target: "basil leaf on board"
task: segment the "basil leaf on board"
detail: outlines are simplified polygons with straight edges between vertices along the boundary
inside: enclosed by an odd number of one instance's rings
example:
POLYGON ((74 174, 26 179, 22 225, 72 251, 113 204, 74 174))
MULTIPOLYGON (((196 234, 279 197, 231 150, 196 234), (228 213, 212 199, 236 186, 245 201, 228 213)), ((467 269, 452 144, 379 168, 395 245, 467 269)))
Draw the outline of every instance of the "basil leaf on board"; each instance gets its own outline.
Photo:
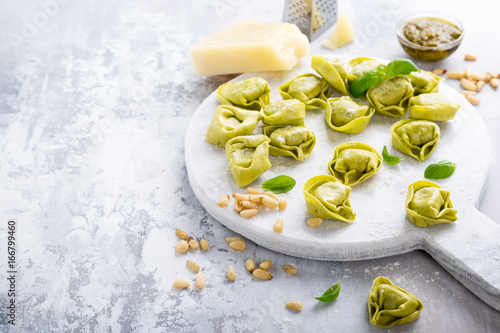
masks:
POLYGON ((398 59, 391 61, 387 66, 385 70, 385 74, 387 78, 389 78, 400 74, 403 75, 407 75, 414 71, 418 71, 419 69, 411 60, 398 58, 398 59))
POLYGON ((442 179, 450 177, 454 172, 456 167, 456 164, 446 160, 444 160, 434 164, 430 164, 426 169, 424 173, 424 177, 430 179, 442 179))
POLYGON ((319 297, 314 297, 318 300, 324 302, 331 302, 335 300, 338 296, 340 291, 340 277, 339 279, 339 283, 334 285, 326 291, 323 295, 319 297))
POLYGON ((359 97, 371 87, 381 82, 384 76, 384 72, 373 70, 365 73, 357 79, 349 86, 349 90, 351 94, 355 97, 359 97))
POLYGON ((285 193, 291 190, 295 186, 296 182, 292 177, 284 175, 280 175, 280 176, 275 177, 266 181, 261 185, 259 187, 267 191, 271 192, 275 194, 285 193))
POLYGON ((389 154, 385 145, 382 152, 382 156, 385 162, 391 165, 397 164, 398 163, 405 159, 405 157, 401 158, 389 154))

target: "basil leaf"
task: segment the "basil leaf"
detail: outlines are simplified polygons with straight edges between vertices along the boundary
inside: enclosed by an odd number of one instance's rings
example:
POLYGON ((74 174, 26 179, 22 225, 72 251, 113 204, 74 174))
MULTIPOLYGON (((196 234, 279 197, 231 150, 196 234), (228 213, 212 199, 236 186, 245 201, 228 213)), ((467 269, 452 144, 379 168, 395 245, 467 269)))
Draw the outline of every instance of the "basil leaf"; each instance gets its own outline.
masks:
POLYGON ((351 94, 355 97, 359 97, 371 87, 381 82, 385 73, 374 70, 365 72, 362 76, 358 78, 349 86, 349 90, 351 94))
POLYGON ((430 164, 426 169, 424 173, 424 177, 430 179, 442 179, 450 177, 454 172, 456 167, 456 164, 446 160, 444 160, 434 164, 430 164))
POLYGON ((339 283, 334 285, 326 291, 323 295, 319 297, 314 297, 318 300, 324 302, 331 302, 335 300, 338 296, 340 291, 340 277, 339 279, 339 283))
POLYGON ((418 71, 419 69, 411 60, 398 58, 398 59, 391 61, 387 66, 385 72, 387 78, 389 78, 400 74, 403 75, 407 75, 414 71, 418 71))
POLYGON ((275 177, 266 181, 261 185, 259 187, 267 191, 271 192, 275 194, 285 193, 291 190, 295 186, 296 182, 293 178, 285 175, 282 175, 275 177))
POLYGON ((389 154, 385 145, 382 152, 382 156, 385 162, 391 165, 397 164, 398 163, 405 159, 405 157, 401 158, 389 154))

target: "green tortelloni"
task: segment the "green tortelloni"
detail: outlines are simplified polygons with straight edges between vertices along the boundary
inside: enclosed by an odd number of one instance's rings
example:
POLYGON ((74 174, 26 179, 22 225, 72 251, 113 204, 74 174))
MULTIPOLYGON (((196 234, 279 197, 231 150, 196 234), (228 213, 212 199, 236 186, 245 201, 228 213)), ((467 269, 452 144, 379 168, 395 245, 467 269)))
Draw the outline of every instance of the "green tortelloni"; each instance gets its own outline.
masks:
POLYGON ((241 187, 248 185, 271 167, 271 164, 268 157, 269 144, 270 140, 266 135, 254 135, 252 136, 238 136, 228 141, 225 148, 227 161, 233 176, 238 186, 241 187))
POLYGON ((208 142, 221 147, 225 147, 227 141, 237 136, 251 135, 261 117, 260 112, 247 110, 232 106, 226 105, 219 105, 216 109, 211 121, 208 127, 206 135, 206 139, 208 142))
POLYGON ((306 110, 323 109, 326 100, 329 93, 329 84, 323 79, 311 73, 306 73, 295 78, 291 81, 280 86, 279 91, 283 99, 297 99, 305 104, 306 110))
POLYGON ((379 327, 386 328, 411 322, 417 319, 423 309, 423 303, 410 293, 403 289, 395 285, 388 279, 384 277, 377 277, 368 296, 368 307, 370 323, 379 327))
POLYGON ((442 189, 440 186, 432 182, 423 180, 425 181, 417 181, 409 186, 405 207, 407 212, 408 217, 412 223, 419 227, 425 227, 438 224, 457 221, 457 210, 453 208, 453 206, 450 200, 450 192, 442 189))
POLYGON ((327 175, 320 175, 310 179, 303 185, 303 193, 305 198, 307 210, 312 216, 324 219, 334 219, 349 223, 353 222, 356 215, 353 211, 350 205, 349 198, 351 188, 338 182, 334 177, 327 175))
POLYGON ((329 126, 331 128, 337 131, 352 134, 356 134, 361 132, 365 129, 374 113, 376 109, 365 105, 354 102, 349 96, 345 96, 338 98, 331 98, 327 100, 327 104, 325 110, 325 120, 329 126))
POLYGON ((347 73, 343 64, 339 59, 331 59, 319 56, 312 56, 312 60, 311 67, 317 72, 330 84, 336 89, 343 95, 349 95, 349 92, 347 82, 347 73))
POLYGON ((316 141, 315 135, 311 130, 304 126, 287 126, 283 127, 273 126, 266 126, 263 133, 271 139, 269 149, 269 153, 273 155, 284 156, 289 156, 299 161, 306 159, 311 153, 315 145, 316 141))
POLYGON ((429 157, 435 149, 438 143, 440 136, 440 130, 437 124, 426 120, 417 120, 409 118, 397 122, 391 127, 392 139, 392 145, 400 151, 420 161, 423 161, 429 157))
POLYGON ((347 75, 349 83, 351 83, 355 80, 360 77, 365 73, 369 71, 377 70, 379 66, 386 67, 379 61, 371 58, 363 57, 359 57, 351 60, 348 64, 348 73, 347 75))
POLYGON ((378 152, 370 146, 362 143, 351 142, 339 145, 335 148, 333 158, 328 165, 329 173, 333 176, 340 182, 348 186, 353 186, 360 183, 374 175, 379 170, 382 165, 382 159, 378 152))
POLYGON ((277 126, 294 125, 304 125, 304 121, 306 114, 305 109, 305 104, 300 101, 296 99, 291 99, 285 100, 271 102, 259 111, 262 117, 262 120, 265 125, 277 126))
POLYGON ((433 121, 443 121, 452 120, 460 107, 460 104, 452 103, 445 95, 438 93, 426 93, 410 98, 409 103, 409 110, 412 118, 417 119, 421 119, 433 121))
POLYGON ((267 81, 259 77, 254 77, 242 81, 223 84, 217 89, 217 97, 220 103, 224 105, 232 105, 251 110, 259 110, 270 102, 270 92, 271 90, 267 81))
POLYGON ((396 117, 403 117, 406 111, 406 108, 409 98, 413 96, 414 89, 407 77, 398 75, 390 78, 372 87, 368 90, 366 95, 372 107, 375 108, 377 114, 396 117))
POLYGON ((443 79, 439 77, 428 71, 420 70, 422 71, 417 71, 411 72, 408 76, 412 85, 414 88, 414 94, 417 95, 425 93, 438 92, 438 84, 443 79))

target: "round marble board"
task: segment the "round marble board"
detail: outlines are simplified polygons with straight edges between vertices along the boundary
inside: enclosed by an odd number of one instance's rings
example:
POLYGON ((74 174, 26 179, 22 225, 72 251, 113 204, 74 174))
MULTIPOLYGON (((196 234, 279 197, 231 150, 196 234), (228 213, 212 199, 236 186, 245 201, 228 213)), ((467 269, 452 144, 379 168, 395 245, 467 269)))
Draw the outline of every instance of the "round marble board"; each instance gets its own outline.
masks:
MULTIPOLYGON (((316 144, 311 155, 301 163, 289 157, 269 155, 272 167, 248 186, 257 187, 267 180, 279 175, 287 175, 296 179, 296 185, 289 193, 277 195, 288 200, 286 210, 261 210, 257 216, 249 219, 242 218, 234 211, 233 198, 228 207, 220 208, 215 204, 223 194, 246 193, 246 189, 237 186, 229 169, 224 150, 205 141, 206 131, 218 103, 215 91, 198 107, 189 124, 185 139, 185 157, 190 183, 196 196, 207 211, 225 226, 262 246, 281 253, 310 259, 340 261, 370 259, 404 253, 418 249, 424 249, 466 286, 489 304, 500 311, 500 225, 478 212, 474 206, 479 202, 490 165, 492 150, 490 138, 483 120, 462 95, 440 82, 439 91, 448 96, 452 102, 462 104, 453 121, 437 122, 441 130, 441 138, 433 154, 425 162, 420 162, 394 149, 391 144, 391 126, 400 119, 375 114, 365 130, 358 134, 345 134, 333 130, 325 123, 323 110, 308 110, 304 124, 316 134, 316 144), (334 220, 324 220, 322 225, 316 228, 309 227, 307 221, 311 216, 307 211, 302 191, 303 182, 314 176, 328 173, 327 164, 332 159, 335 146, 348 142, 360 142, 370 145, 380 153, 385 144, 390 154, 407 158, 395 166, 384 163, 376 175, 351 188, 350 203, 357 216, 352 224, 334 220), (450 160, 458 165, 452 177, 434 182, 451 192, 451 200, 458 213, 456 222, 424 228, 416 227, 408 220, 404 206, 409 184, 423 179, 426 166, 442 160, 450 160), (280 216, 284 220, 283 233, 274 233, 273 224, 280 216)), ((292 71, 252 73, 243 74, 232 81, 238 81, 251 77, 263 77, 271 86, 271 101, 282 99, 278 91, 279 86, 304 73, 317 73, 310 67, 311 57, 302 59, 292 71)), ((354 57, 343 56, 345 63, 354 57)), ((255 134, 261 130, 258 125, 255 134)))

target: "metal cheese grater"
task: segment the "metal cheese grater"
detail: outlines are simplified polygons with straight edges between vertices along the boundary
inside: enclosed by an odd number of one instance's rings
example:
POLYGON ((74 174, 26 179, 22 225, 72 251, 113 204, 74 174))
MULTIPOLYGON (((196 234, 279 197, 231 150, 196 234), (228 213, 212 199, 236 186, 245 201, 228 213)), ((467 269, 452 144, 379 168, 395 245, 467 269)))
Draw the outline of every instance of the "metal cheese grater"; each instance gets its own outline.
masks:
POLYGON ((297 25, 302 32, 307 36, 311 42, 318 36, 334 24, 337 20, 337 0, 285 0, 285 4, 283 17, 283 21, 297 25))

